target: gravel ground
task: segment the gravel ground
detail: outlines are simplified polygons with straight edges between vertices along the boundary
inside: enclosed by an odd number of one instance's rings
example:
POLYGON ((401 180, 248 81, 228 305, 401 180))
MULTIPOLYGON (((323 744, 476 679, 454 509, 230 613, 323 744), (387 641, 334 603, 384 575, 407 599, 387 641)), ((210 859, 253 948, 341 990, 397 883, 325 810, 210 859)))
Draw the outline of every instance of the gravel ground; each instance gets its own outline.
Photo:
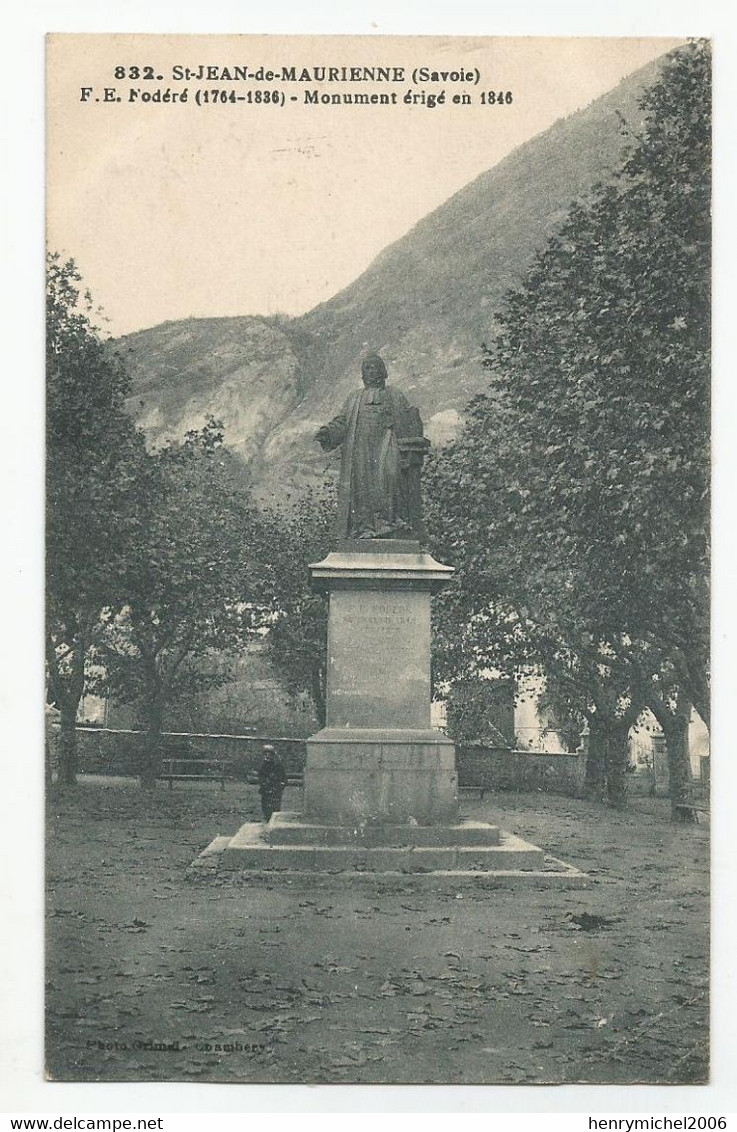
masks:
MULTIPOLYGON (((708 1078, 709 827, 672 825, 667 800, 635 798, 625 813, 585 802, 546 795, 504 794, 463 802, 464 815, 497 823, 591 874, 593 884, 586 890, 429 891, 418 883, 332 888, 329 877, 300 889, 270 880, 247 886, 227 877, 188 878, 186 868, 211 839, 259 817, 258 796, 251 787, 184 784, 146 796, 131 781, 87 779, 73 795, 52 789, 48 807, 47 868, 47 1073, 53 1080, 381 1083, 697 1083, 708 1078)), ((298 792, 287 791, 284 809, 300 809, 298 792)))

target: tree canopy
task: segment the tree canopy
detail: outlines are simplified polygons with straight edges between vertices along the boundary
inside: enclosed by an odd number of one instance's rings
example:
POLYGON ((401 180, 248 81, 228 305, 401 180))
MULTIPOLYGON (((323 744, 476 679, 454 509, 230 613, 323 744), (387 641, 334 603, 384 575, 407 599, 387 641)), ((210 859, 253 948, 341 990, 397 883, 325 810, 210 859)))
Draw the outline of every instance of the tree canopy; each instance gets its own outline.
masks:
POLYGON ((265 531, 236 458, 223 448, 221 423, 210 419, 202 429, 190 432, 181 444, 170 444, 147 457, 137 485, 136 525, 126 548, 123 582, 124 608, 107 610, 103 639, 96 655, 105 673, 105 689, 118 700, 140 702, 149 734, 149 751, 142 775, 145 785, 153 785, 158 769, 160 738, 164 709, 174 696, 188 690, 200 690, 225 679, 221 669, 206 663, 212 653, 241 646, 268 621, 268 611, 259 599, 264 589, 258 566, 265 531))
POLYGON ((429 517, 438 548, 457 568, 457 582, 439 608, 446 665, 499 666, 537 664, 560 681, 573 680, 583 704, 615 688, 615 715, 646 695, 649 681, 664 664, 677 671, 679 686, 708 719, 710 93, 708 44, 698 40, 673 53, 642 101, 646 124, 614 179, 574 206, 498 316, 499 334, 485 350, 490 389, 471 404, 465 432, 430 468, 429 517))
POLYGON ((46 543, 47 565, 46 612, 46 650, 49 700, 61 710, 61 776, 70 785, 75 777, 74 721, 85 684, 85 662, 97 629, 102 609, 120 601, 122 568, 127 540, 135 517, 131 490, 144 454, 143 440, 123 408, 129 389, 128 375, 118 356, 102 338, 94 322, 95 312, 89 292, 82 292, 82 280, 73 260, 64 261, 54 253, 47 256, 46 327, 47 376, 46 543))
POLYGON ((325 598, 310 589, 308 565, 325 557, 331 546, 336 506, 334 485, 326 483, 321 487, 311 489, 287 509, 273 510, 269 517, 272 533, 268 546, 267 563, 271 600, 274 616, 267 638, 270 658, 289 694, 307 693, 312 701, 319 721, 324 725, 326 706, 327 637, 327 603, 325 598))

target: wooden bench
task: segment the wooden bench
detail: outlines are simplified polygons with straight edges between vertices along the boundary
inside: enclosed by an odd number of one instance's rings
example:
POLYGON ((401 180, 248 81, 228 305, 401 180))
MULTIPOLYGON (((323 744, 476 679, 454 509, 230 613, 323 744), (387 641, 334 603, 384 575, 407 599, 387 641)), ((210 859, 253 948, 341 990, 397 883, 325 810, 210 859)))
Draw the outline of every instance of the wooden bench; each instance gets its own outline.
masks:
POLYGON ((480 800, 483 800, 487 790, 491 789, 489 786, 464 784, 459 786, 459 794, 468 794, 470 793, 477 794, 480 800))
POLYGON ((173 782, 186 780, 201 781, 220 781, 221 790, 225 790, 225 774, 222 764, 215 760, 207 759, 194 759, 183 757, 176 757, 162 759, 162 771, 158 777, 168 780, 169 790, 173 789, 173 782))
POLYGON ((690 821, 697 823, 701 820, 699 815, 704 814, 710 817, 710 808, 693 804, 679 804, 675 806, 675 813, 680 820, 685 822, 690 821))

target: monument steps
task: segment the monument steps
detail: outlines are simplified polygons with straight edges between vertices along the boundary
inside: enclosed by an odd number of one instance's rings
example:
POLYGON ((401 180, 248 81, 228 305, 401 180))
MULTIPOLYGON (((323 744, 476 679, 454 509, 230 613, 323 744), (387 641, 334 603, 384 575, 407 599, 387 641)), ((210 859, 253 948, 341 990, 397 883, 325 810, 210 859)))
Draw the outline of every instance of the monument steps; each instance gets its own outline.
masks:
POLYGON ((352 828, 318 824, 306 821, 300 813, 279 810, 273 814, 267 826, 262 828, 264 841, 273 846, 301 845, 306 846, 352 846, 369 848, 464 847, 464 848, 498 846, 500 842, 499 828, 484 822, 465 820, 449 825, 390 824, 369 823, 352 828))
POLYGON ((323 877, 339 883, 405 883, 410 879, 441 887, 468 883, 474 886, 525 886, 529 884, 545 887, 566 886, 581 887, 589 883, 586 875, 513 834, 501 832, 497 845, 411 845, 388 847, 344 843, 339 845, 301 844, 275 844, 267 841, 265 825, 258 823, 245 823, 233 838, 219 836, 203 851, 190 868, 191 875, 216 873, 221 876, 255 881, 278 877, 280 883, 304 882, 323 877))
POLYGON ((393 838, 394 843, 367 843, 347 839, 345 830, 305 824, 298 813, 277 813, 268 824, 246 822, 233 837, 217 836, 190 867, 191 875, 206 874, 254 879, 278 876, 280 883, 323 877, 346 882, 405 882, 410 878, 444 886, 460 883, 510 885, 534 883, 550 886, 559 884, 581 886, 587 882, 586 876, 577 869, 543 853, 541 849, 519 837, 482 822, 460 821, 456 826, 409 827, 371 831, 377 838, 383 835, 393 838), (304 833, 303 842, 288 839, 304 833), (333 841, 329 845, 320 840, 327 835, 333 841))
POLYGON ((223 868, 295 868, 299 870, 357 868, 372 870, 408 871, 465 868, 487 869, 492 868, 542 868, 543 854, 541 850, 512 835, 505 835, 498 845, 472 846, 446 845, 428 846, 416 845, 371 847, 345 842, 333 845, 297 844, 284 845, 270 843, 264 835, 264 826, 258 823, 246 823, 237 833, 222 854, 223 868))

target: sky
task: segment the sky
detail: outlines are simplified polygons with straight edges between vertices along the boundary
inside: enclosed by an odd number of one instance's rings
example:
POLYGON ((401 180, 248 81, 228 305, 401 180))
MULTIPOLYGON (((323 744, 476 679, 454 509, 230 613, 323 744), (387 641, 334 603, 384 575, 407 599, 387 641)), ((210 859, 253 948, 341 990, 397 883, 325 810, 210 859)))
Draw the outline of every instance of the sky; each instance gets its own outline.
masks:
POLYGON ((662 38, 567 38, 151 36, 53 35, 47 45, 47 247, 75 259, 96 303, 104 309, 109 333, 119 334, 190 316, 299 314, 331 297, 358 277, 382 249, 406 233, 415 223, 526 140, 614 87, 621 79, 682 41, 662 38), (345 66, 400 66, 407 80, 396 84, 245 82, 174 79, 174 66, 196 68, 201 64, 218 67, 345 66), (398 106, 304 105, 304 89, 325 93, 399 91, 398 106), (251 88, 283 90, 286 105, 232 103, 194 104, 196 89, 243 92, 251 88), (413 81, 413 68, 478 72, 479 82, 413 81), (188 103, 144 103, 136 92, 181 92, 188 87, 188 103), (115 67, 148 66, 163 80, 115 79, 115 67), (444 91, 445 106, 405 105, 402 96, 444 91), (480 93, 510 90, 512 102, 481 106, 480 93), (452 105, 452 95, 466 92, 472 105, 452 105), (114 89, 117 101, 105 102, 104 88, 114 89))

